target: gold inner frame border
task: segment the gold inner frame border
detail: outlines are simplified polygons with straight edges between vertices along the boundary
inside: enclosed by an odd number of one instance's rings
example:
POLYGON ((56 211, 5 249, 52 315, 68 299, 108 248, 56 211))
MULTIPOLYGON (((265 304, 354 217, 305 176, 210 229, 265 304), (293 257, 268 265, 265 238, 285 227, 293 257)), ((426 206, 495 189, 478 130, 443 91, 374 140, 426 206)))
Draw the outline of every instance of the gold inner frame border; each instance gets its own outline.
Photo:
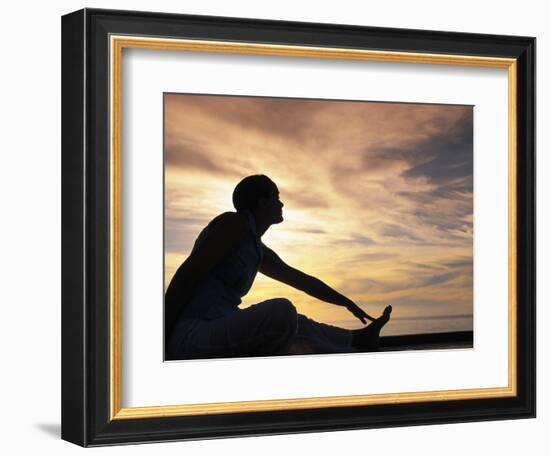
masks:
POLYGON ((219 41, 214 41, 111 35, 109 44, 110 60, 109 104, 110 108, 110 260, 110 414, 111 420, 187 416, 247 412, 272 411, 422 402, 513 397, 517 395, 517 273, 517 187, 517 59, 476 56, 384 51, 219 41), (508 311, 508 386, 504 387, 435 391, 287 399, 139 407, 122 407, 122 258, 121 254, 122 226, 121 134, 122 50, 127 48, 178 51, 186 51, 351 60, 479 67, 507 69, 508 75, 508 311))

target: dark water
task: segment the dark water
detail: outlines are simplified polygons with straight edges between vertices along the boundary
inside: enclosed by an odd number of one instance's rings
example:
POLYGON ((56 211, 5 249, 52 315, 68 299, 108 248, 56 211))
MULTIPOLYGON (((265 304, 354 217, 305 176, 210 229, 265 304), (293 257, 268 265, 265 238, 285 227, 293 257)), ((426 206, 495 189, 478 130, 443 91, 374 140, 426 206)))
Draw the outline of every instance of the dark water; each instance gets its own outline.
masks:
MULTIPOLYGON (((393 316, 390 321, 383 329, 381 335, 384 336, 391 336, 415 334, 436 333, 462 331, 473 331, 473 316, 469 315, 456 315, 454 316, 404 317, 393 316)), ((337 326, 356 329, 358 328, 356 320, 346 320, 344 321, 331 323, 337 326)))
POLYGON ((392 318, 383 330, 382 335, 388 336, 393 335, 417 334, 462 331, 473 331, 473 316, 442 316, 440 317, 426 317, 392 318))

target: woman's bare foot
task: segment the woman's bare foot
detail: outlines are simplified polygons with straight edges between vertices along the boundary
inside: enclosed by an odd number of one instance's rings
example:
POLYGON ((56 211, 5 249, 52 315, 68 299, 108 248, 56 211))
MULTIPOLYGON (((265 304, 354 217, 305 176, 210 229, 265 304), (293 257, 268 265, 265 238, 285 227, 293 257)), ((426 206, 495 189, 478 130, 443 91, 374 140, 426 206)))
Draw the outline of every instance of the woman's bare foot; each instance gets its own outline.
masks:
POLYGON ((392 306, 387 306, 384 310, 382 315, 368 326, 364 328, 352 331, 352 345, 356 348, 363 350, 373 351, 377 351, 379 347, 379 341, 380 331, 389 320, 392 309, 392 306))

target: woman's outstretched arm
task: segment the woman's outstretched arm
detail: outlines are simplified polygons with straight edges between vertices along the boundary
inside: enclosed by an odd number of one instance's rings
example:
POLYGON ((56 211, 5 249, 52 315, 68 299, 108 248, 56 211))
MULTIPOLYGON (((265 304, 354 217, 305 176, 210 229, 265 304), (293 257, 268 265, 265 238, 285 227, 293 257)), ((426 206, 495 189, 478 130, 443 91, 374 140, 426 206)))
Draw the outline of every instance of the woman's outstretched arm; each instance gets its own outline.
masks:
POLYGON ((376 320, 365 312, 350 299, 335 290, 317 278, 292 267, 287 264, 272 250, 264 245, 264 256, 263 261, 260 267, 260 272, 269 277, 293 287, 307 294, 325 302, 346 307, 350 312, 364 323, 368 320, 376 320))

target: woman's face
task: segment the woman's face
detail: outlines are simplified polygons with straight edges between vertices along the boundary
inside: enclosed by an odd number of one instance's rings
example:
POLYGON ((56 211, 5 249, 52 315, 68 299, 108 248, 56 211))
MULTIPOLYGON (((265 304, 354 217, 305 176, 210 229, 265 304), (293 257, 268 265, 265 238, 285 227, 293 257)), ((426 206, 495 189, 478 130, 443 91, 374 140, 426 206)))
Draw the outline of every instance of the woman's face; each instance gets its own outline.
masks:
POLYGON ((280 199, 279 191, 277 187, 275 186, 272 193, 267 197, 262 197, 260 200, 260 207, 262 211, 262 215, 272 224, 280 223, 284 220, 283 218, 282 209, 284 205, 280 199))

